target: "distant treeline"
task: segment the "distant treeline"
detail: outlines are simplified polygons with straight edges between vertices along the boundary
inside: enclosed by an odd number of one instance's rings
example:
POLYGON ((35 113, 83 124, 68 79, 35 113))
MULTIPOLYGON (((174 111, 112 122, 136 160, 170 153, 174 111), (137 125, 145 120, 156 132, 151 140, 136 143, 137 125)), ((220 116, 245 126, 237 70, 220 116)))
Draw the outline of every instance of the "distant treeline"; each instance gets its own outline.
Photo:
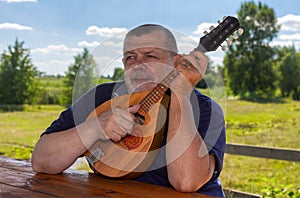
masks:
MULTIPOLYGON (((276 37, 280 27, 277 22, 274 10, 261 2, 256 3, 252 1, 242 3, 237 15, 244 32, 228 49, 223 60, 223 66, 217 66, 209 63, 204 79, 196 85, 200 88, 226 87, 226 92, 227 96, 233 96, 243 99, 254 101, 273 101, 288 97, 295 100, 300 100, 300 52, 293 46, 285 47, 271 46, 270 42, 276 37)), ((0 105, 7 105, 38 104, 59 104, 68 106, 85 92, 97 84, 105 81, 118 80, 122 79, 124 72, 123 68, 116 68, 112 77, 101 77, 99 80, 96 63, 92 55, 88 50, 84 48, 82 53, 77 54, 74 58, 74 62, 69 66, 64 76, 49 77, 37 70, 30 57, 30 50, 24 47, 24 42, 19 42, 17 38, 14 45, 8 46, 8 50, 2 53, 0 59, 0 105)))

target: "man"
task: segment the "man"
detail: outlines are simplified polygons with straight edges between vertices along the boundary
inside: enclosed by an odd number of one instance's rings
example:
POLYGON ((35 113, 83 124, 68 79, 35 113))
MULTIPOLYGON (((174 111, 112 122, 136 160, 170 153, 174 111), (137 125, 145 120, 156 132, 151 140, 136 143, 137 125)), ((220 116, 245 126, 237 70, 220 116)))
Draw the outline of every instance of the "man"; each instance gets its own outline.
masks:
POLYGON ((141 92, 154 88, 171 69, 176 67, 177 76, 172 81, 170 85, 171 94, 168 111, 168 120, 162 145, 163 149, 153 163, 154 166, 163 162, 163 166, 159 166, 144 173, 135 180, 174 188, 179 191, 186 192, 195 192, 220 197, 224 196, 220 182, 218 178, 222 168, 223 158, 225 147, 225 136, 224 119, 221 109, 216 103, 193 88, 202 78, 207 66, 208 60, 206 56, 198 51, 193 51, 188 55, 178 56, 175 38, 170 31, 162 26, 149 24, 136 27, 125 36, 122 61, 125 67, 125 90, 115 93, 117 83, 111 83, 99 85, 87 93, 60 115, 42 135, 35 148, 32 157, 32 165, 34 170, 39 173, 57 174, 63 171, 72 165, 75 161, 79 157, 99 139, 117 142, 129 134, 139 134, 140 132, 134 120, 134 113, 138 111, 139 105, 135 105, 126 109, 115 108, 87 121, 87 117, 94 108, 115 96, 121 95, 126 93, 141 92))

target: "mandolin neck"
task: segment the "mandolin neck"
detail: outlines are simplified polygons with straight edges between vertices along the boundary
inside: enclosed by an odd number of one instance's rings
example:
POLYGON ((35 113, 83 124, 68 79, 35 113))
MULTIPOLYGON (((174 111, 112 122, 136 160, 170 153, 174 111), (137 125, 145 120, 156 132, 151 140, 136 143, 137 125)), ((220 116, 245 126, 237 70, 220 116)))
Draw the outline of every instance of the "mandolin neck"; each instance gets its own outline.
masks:
POLYGON ((162 80, 162 82, 157 85, 156 86, 156 87, 140 101, 140 107, 137 113, 143 116, 150 110, 152 106, 156 103, 163 97, 165 93, 168 89, 172 80, 177 76, 177 72, 175 68, 162 80))
MULTIPOLYGON (((199 51, 203 53, 214 51, 220 46, 222 42, 226 40, 226 38, 239 28, 240 26, 238 19, 231 16, 229 16, 224 18, 224 19, 217 27, 212 29, 209 33, 207 33, 202 37, 200 39, 198 46, 193 51, 199 51)), ((139 104, 141 105, 139 111, 138 109, 137 115, 144 116, 150 110, 152 106, 156 103, 163 97, 169 86, 171 82, 178 74, 176 67, 178 64, 175 63, 175 67, 174 68, 161 83, 158 84, 139 104)), ((176 60, 182 60, 180 55, 175 55, 178 56, 176 60)), ((182 61, 181 64, 186 65, 182 61)), ((184 60, 185 62, 189 60, 184 60)))

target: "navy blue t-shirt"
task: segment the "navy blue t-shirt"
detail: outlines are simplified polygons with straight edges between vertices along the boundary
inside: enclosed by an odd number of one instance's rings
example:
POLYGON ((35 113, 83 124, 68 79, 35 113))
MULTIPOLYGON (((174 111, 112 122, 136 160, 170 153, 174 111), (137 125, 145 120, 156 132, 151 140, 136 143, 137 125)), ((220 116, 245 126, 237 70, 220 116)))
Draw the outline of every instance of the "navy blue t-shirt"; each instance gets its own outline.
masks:
MULTIPOLYGON (((223 164, 223 160, 226 143, 225 136, 224 116, 222 110, 218 104, 208 97, 202 94, 194 88, 194 94, 191 94, 191 103, 192 103, 195 120, 200 135, 203 139, 210 154, 215 155, 216 163, 214 174, 210 180, 196 192, 203 194, 220 197, 224 197, 224 195, 219 177, 223 164)), ((128 93, 123 82, 116 83, 106 83, 99 85, 92 89, 82 96, 71 106, 60 114, 59 118, 50 125, 42 135, 67 130, 85 121, 87 117, 95 108, 113 97, 117 97, 128 93)), ((168 179, 164 147, 166 143, 167 131, 167 125, 166 128, 162 148, 152 165, 152 167, 160 167, 156 169, 151 168, 146 172, 134 180, 168 187, 172 187, 168 179), (161 164, 165 164, 162 167, 161 164)))

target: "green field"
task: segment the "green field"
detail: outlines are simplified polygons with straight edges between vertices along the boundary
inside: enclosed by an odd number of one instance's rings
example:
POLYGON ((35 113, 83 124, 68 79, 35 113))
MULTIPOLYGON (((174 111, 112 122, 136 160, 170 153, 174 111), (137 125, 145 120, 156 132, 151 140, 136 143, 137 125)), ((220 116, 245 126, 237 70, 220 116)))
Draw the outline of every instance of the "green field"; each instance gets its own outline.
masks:
MULTIPOLYGON (((227 133, 227 142, 234 143, 286 148, 300 149, 299 141, 300 139, 300 102, 293 101, 289 101, 282 103, 270 103, 264 104, 235 100, 227 100, 225 105, 227 133)), ((241 156, 227 155, 225 157, 224 170, 220 176, 225 187, 252 193, 261 194, 265 191, 269 193, 273 193, 281 197, 289 197, 288 193, 295 195, 300 188, 300 163, 241 156), (286 195, 279 195, 283 193, 286 195)), ((36 106, 25 106, 24 111, 4 112, 0 112, 0 154, 21 159, 29 159, 34 145, 40 135, 45 129, 59 114, 63 109, 63 107, 54 105, 38 105, 36 106)))
POLYGON ((58 116, 63 107, 55 105, 46 105, 40 106, 25 106, 24 111, 6 112, 0 112, 0 143, 1 145, 0 150, 0 154, 16 158, 23 159, 30 159, 30 157, 33 147, 38 139, 40 134, 44 131, 47 126, 58 116))
MULTIPOLYGON (((300 102, 292 101, 288 101, 284 103, 272 103, 264 104, 249 102, 234 100, 228 100, 226 104, 226 116, 227 138, 227 142, 234 143, 256 145, 270 147, 288 148, 295 149, 300 149, 299 141, 300 139, 300 102)), ((276 195, 270 197, 300 197, 300 162, 292 162, 242 156, 229 155, 225 155, 224 170, 221 175, 222 181, 225 187, 231 188, 253 193, 262 194, 263 192, 274 193, 276 195)))

